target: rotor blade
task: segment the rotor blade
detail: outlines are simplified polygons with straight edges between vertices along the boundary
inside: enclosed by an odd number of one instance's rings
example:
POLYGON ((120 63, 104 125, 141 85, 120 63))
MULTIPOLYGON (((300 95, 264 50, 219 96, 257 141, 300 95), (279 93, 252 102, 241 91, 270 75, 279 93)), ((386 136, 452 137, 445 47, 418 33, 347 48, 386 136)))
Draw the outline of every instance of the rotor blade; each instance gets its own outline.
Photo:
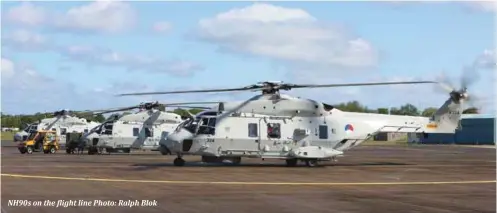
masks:
POLYGON ((104 114, 113 112, 117 112, 130 110, 135 109, 140 107, 138 106, 130 106, 132 107, 128 107, 112 108, 107 109, 91 110, 85 111, 82 113, 91 113, 96 115, 100 114, 104 114))
POLYGON ((434 81, 405 81, 403 82, 385 82, 365 83, 357 83, 337 84, 325 84, 319 85, 313 84, 301 85, 303 84, 296 85, 292 85, 291 88, 310 88, 329 87, 338 87, 357 86, 365 86, 384 85, 391 85, 410 84, 417 84, 434 83, 438 83, 434 81))
POLYGON ((461 77, 461 89, 463 88, 467 88, 472 84, 479 80, 479 75, 478 70, 477 70, 472 67, 464 67, 461 77))
POLYGON ((217 104, 221 102, 222 101, 212 101, 210 102, 187 102, 171 103, 164 103, 161 105, 168 106, 185 105, 194 104, 217 104))
POLYGON ((248 87, 237 88, 223 89, 216 89, 196 90, 191 90, 177 91, 157 92, 151 92, 135 93, 131 93, 119 94, 115 96, 123 96, 142 95, 147 95, 166 94, 170 94, 189 93, 201 93, 216 92, 220 92, 239 91, 243 91, 248 90, 257 89, 257 87, 253 87, 252 86, 248 87))
POLYGON ((453 88, 449 85, 445 83, 441 82, 440 81, 438 85, 447 92, 449 93, 455 90, 453 89, 455 88, 453 88))
POLYGON ((171 107, 183 108, 187 108, 198 109, 210 109, 213 107, 209 107, 193 106, 179 105, 175 105, 171 107))

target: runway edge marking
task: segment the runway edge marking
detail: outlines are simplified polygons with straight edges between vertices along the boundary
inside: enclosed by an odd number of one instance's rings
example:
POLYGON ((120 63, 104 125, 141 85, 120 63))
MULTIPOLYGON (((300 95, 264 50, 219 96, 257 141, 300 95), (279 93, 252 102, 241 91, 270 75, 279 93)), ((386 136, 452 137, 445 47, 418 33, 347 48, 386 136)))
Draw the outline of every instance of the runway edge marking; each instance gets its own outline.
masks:
POLYGON ((155 183, 178 184, 200 184, 209 185, 207 184, 216 185, 288 185, 331 186, 342 186, 365 185, 430 185, 453 184, 472 184, 495 183, 497 182, 496 180, 468 181, 451 181, 437 182, 433 181, 427 182, 341 182, 328 183, 322 182, 301 182, 303 183, 295 182, 233 182, 211 181, 192 181, 158 180, 150 180, 116 179, 94 178, 83 178, 69 177, 47 176, 26 175, 16 174, 1 174, 1 176, 9 177, 22 178, 46 179, 59 180, 70 180, 89 181, 112 182, 142 183, 155 183))

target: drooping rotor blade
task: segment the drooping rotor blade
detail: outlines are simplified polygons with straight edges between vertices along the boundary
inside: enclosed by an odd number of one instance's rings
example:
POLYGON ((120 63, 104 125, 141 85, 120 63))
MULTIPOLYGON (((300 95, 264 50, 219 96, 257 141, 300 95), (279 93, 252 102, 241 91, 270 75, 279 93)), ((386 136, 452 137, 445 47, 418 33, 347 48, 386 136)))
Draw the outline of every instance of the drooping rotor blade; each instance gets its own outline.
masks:
POLYGON ((209 107, 193 106, 178 105, 175 105, 171 107, 184 108, 199 109, 210 109, 213 107, 209 107))
MULTIPOLYGON (((81 111, 81 113, 91 114, 96 115, 109 113, 125 111, 141 108, 146 107, 150 107, 165 106, 171 106, 178 107, 181 105, 185 105, 206 104, 217 104, 220 102, 185 102, 171 103, 167 103, 152 102, 148 103, 143 103, 132 106, 124 107, 117 107, 105 109, 81 111)), ((211 108, 204 107, 201 109, 209 109, 211 108)), ((191 108, 195 108, 195 107, 192 106, 191 108)), ((202 107, 197 107, 197 108, 201 108, 202 107)), ((186 107, 188 106, 183 106, 186 107)))
POLYGON ((473 67, 464 67, 461 76, 461 89, 466 88, 467 88, 472 84, 479 80, 479 72, 473 67))
POLYGON ((359 86, 365 86, 386 85, 391 85, 412 84, 419 84, 434 83, 438 83, 434 81, 404 81, 402 82, 383 82, 363 83, 356 83, 336 84, 301 84, 289 85, 290 88, 310 88, 331 87, 340 87, 359 86))
POLYGON ((196 90, 190 90, 176 91, 156 92, 151 92, 135 93, 131 93, 119 94, 116 96, 123 96, 142 95, 148 95, 167 94, 171 94, 190 93, 200 93, 217 92, 221 92, 240 91, 244 91, 248 90, 257 89, 257 87, 243 87, 241 88, 236 88, 220 89, 216 89, 196 90))
POLYGON ((93 110, 83 111, 83 113, 88 113, 96 115, 100 114, 104 114, 113 112, 117 112, 130 110, 138 108, 137 106, 130 106, 132 107, 127 107, 113 108, 105 109, 93 110))
POLYGON ((443 82, 439 82, 439 83, 438 85, 444 90, 449 93, 455 90, 453 87, 448 84, 447 84, 443 82))
POLYGON ((217 104, 221 102, 222 101, 212 101, 208 102, 187 102, 171 103, 165 103, 162 105, 167 106, 172 106, 176 107, 178 105, 186 105, 203 104, 217 104))

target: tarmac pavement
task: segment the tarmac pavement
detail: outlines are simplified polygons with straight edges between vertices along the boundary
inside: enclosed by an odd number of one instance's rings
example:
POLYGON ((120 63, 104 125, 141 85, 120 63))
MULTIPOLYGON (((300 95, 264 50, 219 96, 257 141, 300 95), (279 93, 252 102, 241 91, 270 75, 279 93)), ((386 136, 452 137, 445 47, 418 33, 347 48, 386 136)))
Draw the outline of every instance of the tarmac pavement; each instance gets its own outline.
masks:
POLYGON ((2 163, 1 190, 2 212, 14 213, 45 212, 170 212, 178 213, 215 212, 243 213, 264 212, 272 213, 309 212, 351 212, 478 212, 496 212, 496 150, 454 146, 421 146, 360 146, 345 153, 345 157, 339 158, 337 162, 326 162, 325 167, 309 168, 303 165, 295 168, 285 167, 284 161, 276 160, 242 159, 242 165, 210 164, 201 163, 199 156, 184 156, 188 163, 183 167, 172 166, 173 156, 164 156, 157 152, 137 152, 129 154, 89 155, 69 155, 62 152, 51 154, 36 153, 22 155, 15 148, 2 147, 2 163), (13 206, 15 200, 25 200, 32 204, 27 207, 13 206), (35 201, 41 201, 41 207, 32 206, 40 203, 35 201))

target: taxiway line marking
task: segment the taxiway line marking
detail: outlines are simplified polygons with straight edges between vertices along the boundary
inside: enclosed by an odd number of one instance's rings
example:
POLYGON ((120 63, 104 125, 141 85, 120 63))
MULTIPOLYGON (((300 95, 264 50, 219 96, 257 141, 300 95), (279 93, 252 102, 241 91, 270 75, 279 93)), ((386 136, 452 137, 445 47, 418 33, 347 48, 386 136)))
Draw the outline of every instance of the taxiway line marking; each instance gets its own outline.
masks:
POLYGON ((342 186, 365 185, 430 185, 453 184, 473 184, 496 183, 496 180, 465 181, 450 181, 438 182, 434 181, 418 182, 327 182, 329 183, 323 182, 239 182, 235 181, 231 182, 215 181, 190 181, 168 180, 149 180, 117 179, 95 178, 83 178, 71 177, 49 176, 26 175, 18 174, 1 174, 1 176, 9 177, 22 178, 47 179, 58 180, 71 180, 88 181, 111 182, 143 183, 154 183, 177 184, 192 184, 215 185, 297 185, 306 186, 304 185, 313 186, 342 186))

